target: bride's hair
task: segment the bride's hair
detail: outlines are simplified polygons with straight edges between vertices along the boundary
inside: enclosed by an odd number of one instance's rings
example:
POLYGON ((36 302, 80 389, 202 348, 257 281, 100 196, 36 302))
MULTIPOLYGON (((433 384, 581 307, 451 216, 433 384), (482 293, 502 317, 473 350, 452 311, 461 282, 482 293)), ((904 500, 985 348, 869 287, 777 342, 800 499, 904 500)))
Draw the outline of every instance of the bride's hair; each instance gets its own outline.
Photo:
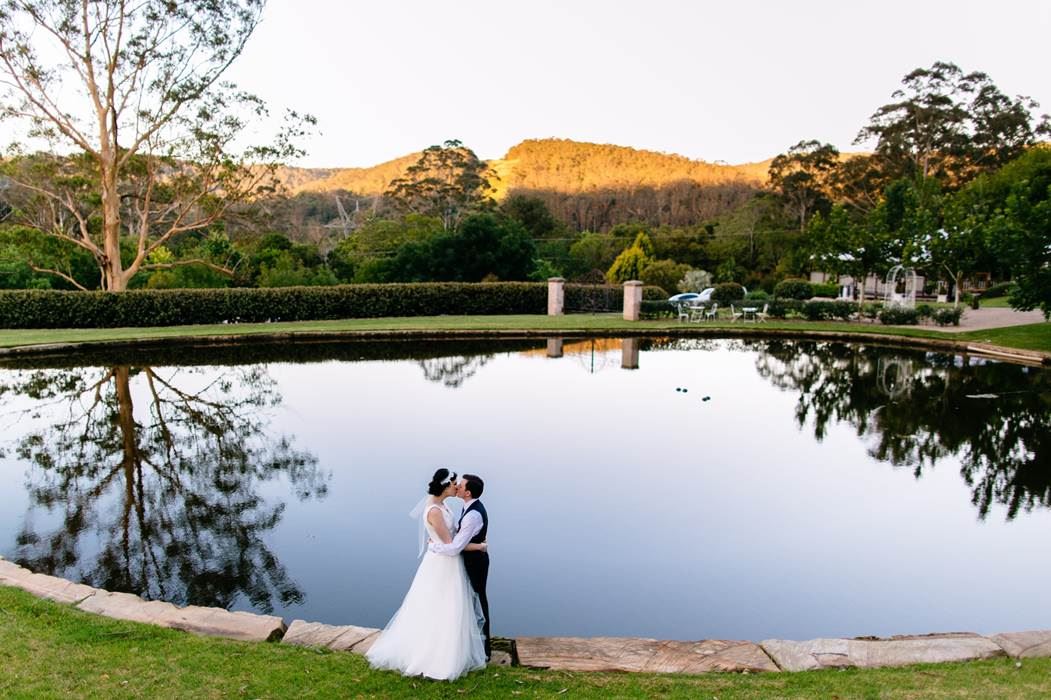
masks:
POLYGON ((438 496, 452 483, 457 479, 457 474, 445 468, 440 468, 435 472, 431 481, 428 486, 428 494, 434 496, 438 496))

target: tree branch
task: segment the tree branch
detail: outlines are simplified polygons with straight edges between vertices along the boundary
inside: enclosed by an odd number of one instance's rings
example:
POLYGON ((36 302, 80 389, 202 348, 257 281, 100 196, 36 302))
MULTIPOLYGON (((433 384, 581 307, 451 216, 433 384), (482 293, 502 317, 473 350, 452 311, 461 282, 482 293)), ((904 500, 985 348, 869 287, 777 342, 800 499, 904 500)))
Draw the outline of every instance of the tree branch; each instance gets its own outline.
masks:
POLYGON ((55 275, 65 280, 73 285, 78 289, 82 291, 90 291, 69 275, 58 270, 39 267, 29 262, 29 266, 33 271, 38 272, 55 275))

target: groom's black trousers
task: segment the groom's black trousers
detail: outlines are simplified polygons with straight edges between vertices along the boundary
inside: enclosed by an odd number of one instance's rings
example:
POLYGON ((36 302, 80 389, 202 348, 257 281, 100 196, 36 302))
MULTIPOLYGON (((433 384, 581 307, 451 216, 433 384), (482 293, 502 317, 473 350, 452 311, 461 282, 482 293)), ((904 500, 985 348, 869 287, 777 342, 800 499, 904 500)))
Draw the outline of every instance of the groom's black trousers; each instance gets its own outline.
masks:
POLYGON ((485 651, 487 659, 491 657, 490 616, 486 590, 489 567, 489 556, 487 552, 463 552, 463 558, 467 575, 472 586, 479 598, 485 620, 483 628, 485 651))

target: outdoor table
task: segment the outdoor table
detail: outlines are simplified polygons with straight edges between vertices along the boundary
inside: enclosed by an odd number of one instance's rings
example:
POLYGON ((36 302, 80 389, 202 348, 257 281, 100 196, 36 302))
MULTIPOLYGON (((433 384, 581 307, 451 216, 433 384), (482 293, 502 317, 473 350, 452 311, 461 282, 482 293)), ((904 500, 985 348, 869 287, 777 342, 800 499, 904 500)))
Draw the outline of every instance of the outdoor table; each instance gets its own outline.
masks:
POLYGON ((742 320, 748 320, 750 316, 752 321, 756 321, 756 315, 758 311, 758 307, 742 307, 742 320))

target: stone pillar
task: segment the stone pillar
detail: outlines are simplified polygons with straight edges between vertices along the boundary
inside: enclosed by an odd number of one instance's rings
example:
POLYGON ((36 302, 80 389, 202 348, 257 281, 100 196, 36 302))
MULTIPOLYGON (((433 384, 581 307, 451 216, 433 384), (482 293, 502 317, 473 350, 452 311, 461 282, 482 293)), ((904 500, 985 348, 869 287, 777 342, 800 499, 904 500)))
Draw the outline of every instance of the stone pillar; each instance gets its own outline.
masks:
POLYGON ((547 358, 559 358, 563 357, 563 338, 549 338, 547 341, 547 358))
POLYGON ((642 292, 643 282, 632 280, 623 283, 624 291, 623 319, 630 321, 638 321, 640 318, 640 309, 642 297, 642 292))
POLYGON ((552 316, 563 315, 564 311, 564 286, 565 282, 564 278, 558 277, 548 278, 548 300, 547 315, 552 316))
POLYGON ((628 338, 622 340, 622 369, 637 370, 639 366, 640 339, 636 338, 628 338))

